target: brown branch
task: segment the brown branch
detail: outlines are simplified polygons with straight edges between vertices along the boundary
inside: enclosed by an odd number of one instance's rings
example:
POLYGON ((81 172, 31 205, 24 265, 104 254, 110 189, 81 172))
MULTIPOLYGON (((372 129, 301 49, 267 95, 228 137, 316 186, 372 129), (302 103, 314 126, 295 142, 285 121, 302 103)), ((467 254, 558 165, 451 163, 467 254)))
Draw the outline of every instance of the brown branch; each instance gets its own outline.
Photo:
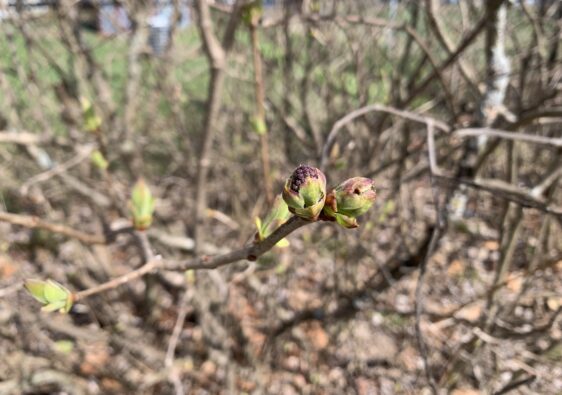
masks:
POLYGON ((322 149, 321 160, 321 168, 325 168, 329 155, 331 149, 339 132, 345 125, 366 114, 372 112, 381 112, 388 113, 417 122, 425 124, 431 123, 436 128, 446 132, 450 132, 450 128, 448 125, 441 121, 409 111, 399 110, 395 108, 379 104, 371 104, 353 111, 338 120, 332 127, 322 149))
MULTIPOLYGON (((440 18, 436 14, 437 12, 435 0, 426 0, 426 12, 428 19, 428 25, 435 35, 441 45, 447 52, 450 57, 454 50, 454 45, 449 37, 446 35, 445 30, 441 25, 440 18)), ((479 89, 474 77, 476 74, 474 70, 465 62, 459 57, 458 62, 459 69, 463 78, 464 78, 473 92, 479 96, 483 93, 479 89)))
MULTIPOLYGON (((413 101, 419 94, 423 92, 428 85, 441 73, 451 66, 466 49, 473 44, 482 31, 487 26, 489 14, 484 14, 470 32, 467 33, 454 51, 450 53, 446 60, 428 76, 412 89, 409 96, 405 101, 404 105, 407 105, 413 101)), ((489 12, 494 12, 501 5, 501 1, 500 4, 495 4, 489 8, 489 12)))
POLYGON ((52 178, 57 175, 64 173, 71 168, 78 165, 88 158, 91 154, 96 148, 95 144, 91 144, 78 148, 78 152, 76 156, 63 163, 49 169, 30 178, 23 183, 20 188, 22 194, 26 195, 33 184, 44 182, 52 178))
POLYGON ((35 145, 40 143, 44 140, 38 135, 33 133, 25 132, 0 132, 0 143, 7 143, 23 145, 35 145))
MULTIPOLYGON (((254 82, 256 106, 256 120, 259 124, 259 128, 266 126, 265 106, 265 82, 263 76, 261 53, 260 55, 259 37, 257 27, 258 19, 254 16, 250 25, 250 29, 252 52, 254 71, 254 82)), ((273 203, 273 190, 271 176, 269 153, 269 149, 268 132, 267 127, 263 130, 259 130, 259 136, 261 152, 262 170, 263 174, 266 197, 269 204, 273 203)))
POLYGON ((556 147, 562 147, 562 138, 551 138, 520 133, 506 131, 490 128, 468 128, 464 129, 457 129, 453 134, 460 137, 475 136, 488 136, 499 137, 503 139, 513 140, 546 145, 550 145, 556 147))
POLYGON ((86 244, 106 244, 106 237, 103 235, 90 234, 77 230, 66 225, 53 223, 43 220, 35 216, 22 215, 4 212, 0 212, 0 221, 6 222, 32 229, 44 229, 54 233, 61 234, 70 238, 76 239, 86 244))
POLYGON ((211 68, 211 74, 208 89, 203 135, 197 167, 196 201, 194 214, 195 222, 194 238, 195 242, 195 252, 198 253, 203 240, 203 228, 207 204, 206 187, 210 163, 209 158, 216 127, 216 122, 221 104, 225 75, 224 71, 228 50, 232 47, 234 40, 234 34, 240 14, 239 0, 235 5, 228 24, 222 45, 213 30, 213 25, 210 13, 208 0, 196 0, 195 5, 198 15, 197 24, 203 43, 204 50, 211 68))
POLYGON ((485 191, 490 193, 497 197, 511 201, 519 204, 523 207, 533 208, 553 215, 562 221, 562 207, 548 205, 541 199, 537 197, 530 191, 520 188, 499 180, 474 180, 463 178, 458 178, 442 174, 436 174, 436 177, 441 180, 458 184, 462 184, 472 188, 485 191))
POLYGON ((224 254, 212 257, 203 256, 192 260, 176 262, 163 260, 161 257, 156 257, 137 269, 100 285, 74 294, 74 300, 75 302, 96 294, 110 290, 138 279, 158 269, 178 271, 210 269, 215 269, 244 259, 255 260, 266 252, 273 248, 278 242, 299 228, 312 222, 294 216, 282 225, 272 234, 269 237, 258 243, 249 245, 240 249, 224 254))

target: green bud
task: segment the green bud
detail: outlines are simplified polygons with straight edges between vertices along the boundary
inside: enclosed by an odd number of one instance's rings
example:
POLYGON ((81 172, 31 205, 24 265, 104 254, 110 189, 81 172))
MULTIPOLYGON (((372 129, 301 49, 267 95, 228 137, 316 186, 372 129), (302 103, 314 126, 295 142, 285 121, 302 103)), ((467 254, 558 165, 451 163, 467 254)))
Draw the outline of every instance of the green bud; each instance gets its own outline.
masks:
POLYGON ((91 156, 91 160, 93 164, 97 167, 102 170, 106 170, 109 165, 108 161, 106 160, 104 156, 99 150, 96 150, 92 152, 91 156))
POLYGON ((286 181, 282 196, 288 207, 290 212, 302 218, 312 221, 316 221, 323 208, 326 197, 326 179, 323 173, 319 169, 305 165, 300 165, 286 181))
POLYGON ((155 201, 150 190, 143 179, 139 179, 133 188, 130 202, 130 206, 133 219, 133 225, 136 230, 146 230, 152 224, 155 201))
POLYGON ((346 228, 352 228, 359 227, 355 217, 357 217, 367 212, 374 202, 376 198, 376 193, 373 180, 362 177, 354 177, 343 182, 328 194, 323 211, 323 216, 330 220, 335 220, 337 223, 346 228))
POLYGON ((44 281, 38 280, 26 280, 24 285, 27 291, 37 300, 43 304, 42 310, 45 311, 50 312, 58 310, 63 313, 68 313, 73 305, 73 296, 71 292, 59 283, 51 280, 44 281))
POLYGON ((255 132, 259 135, 263 135, 267 134, 267 126, 264 119, 258 116, 255 116, 252 120, 252 125, 255 132))
MULTIPOLYGON (((256 225, 257 229, 256 240, 261 241, 268 237, 278 228, 289 219, 291 215, 287 205, 283 199, 282 195, 278 195, 275 199, 273 203, 272 209, 263 221, 258 217, 256 219, 256 225)), ((286 243, 285 241, 282 245, 286 243)))
POLYGON ((101 126, 102 122, 101 118, 95 113, 95 110, 91 102, 86 98, 82 97, 81 100, 82 110, 84 125, 84 129, 88 132, 98 132, 101 126))

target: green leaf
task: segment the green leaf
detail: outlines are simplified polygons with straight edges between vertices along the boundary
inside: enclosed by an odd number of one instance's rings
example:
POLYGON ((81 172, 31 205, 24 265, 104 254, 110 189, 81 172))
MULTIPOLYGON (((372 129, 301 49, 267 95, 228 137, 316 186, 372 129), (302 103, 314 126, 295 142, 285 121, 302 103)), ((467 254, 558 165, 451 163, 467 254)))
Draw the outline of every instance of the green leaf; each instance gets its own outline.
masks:
POLYGON ((62 301, 53 302, 44 306, 43 306, 41 310, 47 312, 53 312, 59 310, 63 310, 66 302, 64 300, 62 301))
POLYGON ((257 229, 258 237, 260 241, 264 239, 264 230, 262 226, 262 222, 260 218, 256 216, 255 220, 255 224, 257 229))
POLYGON ((152 195, 150 190, 142 178, 140 179, 133 188, 131 195, 131 210, 135 229, 140 230, 145 230, 151 225, 155 204, 155 200, 152 195))
POLYGON ((65 303, 70 292, 65 288, 61 285, 52 280, 48 280, 45 286, 44 291, 44 295, 47 302, 52 303, 57 302, 61 302, 65 303))
POLYGON ((74 347, 74 345, 73 341, 69 340, 59 340, 54 343, 54 349, 58 352, 65 354, 67 354, 71 353, 74 347))
POLYGON ((96 132, 101 127, 102 121, 100 117, 96 115, 95 110, 91 102, 86 98, 81 98, 82 110, 83 115, 84 129, 89 132, 96 132))
POLYGON ((259 135, 265 135, 267 132, 267 126, 265 121, 262 117, 255 116, 252 121, 252 125, 255 132, 259 135))
POLYGON ((276 243, 276 247, 280 248, 284 248, 289 247, 290 243, 288 239, 287 238, 283 238, 278 242, 276 243))
POLYGON ((49 312, 59 310, 64 313, 67 313, 72 308, 73 302, 73 296, 70 291, 60 284, 52 280, 43 281, 39 280, 26 280, 24 285, 28 292, 37 300, 43 304, 42 310, 49 312))
POLYGON ((107 168, 109 164, 108 162, 103 155, 99 150, 95 150, 91 155, 91 160, 94 165, 98 168, 102 170, 108 169, 107 168))
POLYGON ((49 303, 45 297, 45 290, 46 282, 39 280, 30 279, 25 281, 24 286, 30 295, 40 302, 44 304, 49 303))

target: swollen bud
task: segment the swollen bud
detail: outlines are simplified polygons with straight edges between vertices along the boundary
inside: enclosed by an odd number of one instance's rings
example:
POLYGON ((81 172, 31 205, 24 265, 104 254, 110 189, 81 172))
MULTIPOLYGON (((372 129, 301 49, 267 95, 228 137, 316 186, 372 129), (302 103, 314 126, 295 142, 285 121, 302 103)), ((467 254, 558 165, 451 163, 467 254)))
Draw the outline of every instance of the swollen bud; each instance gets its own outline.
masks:
POLYGON ((290 212, 304 219, 315 221, 321 212, 326 198, 326 180, 325 176, 319 169, 305 165, 300 165, 286 181, 282 196, 284 200, 287 204, 290 212))
POLYGON ((367 212, 374 202, 376 198, 376 193, 373 180, 362 177, 354 177, 343 182, 328 194, 323 211, 323 217, 329 220, 335 220, 337 223, 346 228, 353 228, 358 227, 357 217, 367 212))
POLYGON ((139 179, 133 188, 131 196, 130 205, 131 212, 133 219, 133 225, 136 230, 145 230, 152 224, 155 201, 150 190, 143 179, 139 179))

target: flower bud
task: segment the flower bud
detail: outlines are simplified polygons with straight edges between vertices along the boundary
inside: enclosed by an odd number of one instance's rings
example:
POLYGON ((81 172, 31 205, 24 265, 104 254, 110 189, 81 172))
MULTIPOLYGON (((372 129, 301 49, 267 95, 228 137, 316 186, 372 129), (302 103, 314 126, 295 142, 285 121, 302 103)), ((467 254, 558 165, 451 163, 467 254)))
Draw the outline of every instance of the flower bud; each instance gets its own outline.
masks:
POLYGON ((373 180, 362 177, 354 177, 343 182, 328 194, 323 211, 323 215, 328 219, 337 221, 342 226, 346 228, 354 228, 359 226, 355 218, 367 212, 374 202, 376 198, 376 194, 373 180))
POLYGON ((326 179, 323 173, 319 169, 305 165, 300 165, 286 181, 282 196, 292 213, 304 219, 313 221, 317 219, 324 205, 326 197, 326 179))

